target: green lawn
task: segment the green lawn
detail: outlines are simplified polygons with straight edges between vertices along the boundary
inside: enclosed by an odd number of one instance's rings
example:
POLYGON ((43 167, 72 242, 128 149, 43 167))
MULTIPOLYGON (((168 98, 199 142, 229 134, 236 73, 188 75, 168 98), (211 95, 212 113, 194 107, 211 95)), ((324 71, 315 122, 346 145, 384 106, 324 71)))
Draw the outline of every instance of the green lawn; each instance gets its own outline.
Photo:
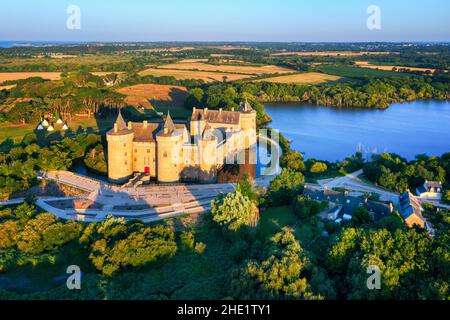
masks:
POLYGON ((260 212, 260 219, 258 228, 260 228, 261 232, 265 235, 269 236, 279 231, 286 226, 291 226, 295 224, 298 220, 297 216, 293 212, 290 206, 284 206, 282 207, 273 207, 267 208, 266 212, 260 212))
MULTIPOLYGON (((104 119, 86 118, 82 118, 71 121, 68 122, 70 129, 72 133, 89 132, 95 132, 99 131, 104 132, 112 127, 114 122, 115 117, 109 117, 104 119)), ((6 139, 9 138, 13 139, 16 142, 20 142, 26 134, 32 133, 36 130, 37 124, 32 124, 21 126, 11 126, 6 123, 0 123, 0 143, 6 139)))

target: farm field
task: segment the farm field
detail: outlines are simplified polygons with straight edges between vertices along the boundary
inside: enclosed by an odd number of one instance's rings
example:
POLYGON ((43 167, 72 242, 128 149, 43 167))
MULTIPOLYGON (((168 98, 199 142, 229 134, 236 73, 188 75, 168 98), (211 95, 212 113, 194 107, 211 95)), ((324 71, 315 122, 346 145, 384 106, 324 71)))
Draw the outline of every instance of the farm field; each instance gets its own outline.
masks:
POLYGON ((352 56, 373 55, 396 54, 399 54, 396 52, 368 52, 366 51, 362 52, 340 51, 311 51, 307 52, 280 52, 272 54, 272 56, 287 56, 291 55, 304 56, 352 56))
MULTIPOLYGON (((118 64, 123 65, 132 62, 132 55, 118 54, 85 54, 73 57, 62 57, 58 56, 58 58, 47 57, 21 58, 0 58, 0 72, 19 72, 23 71, 36 72, 42 71, 53 72, 67 70, 75 70, 81 66, 85 66, 87 70, 98 71, 104 71, 104 65, 110 66, 112 64, 118 64)), ((115 69, 115 71, 123 71, 119 69, 115 69)))
POLYGON ((215 71, 229 73, 234 73, 254 75, 273 74, 283 74, 295 72, 294 70, 282 67, 271 65, 254 66, 254 65, 247 66, 245 65, 215 65, 203 63, 173 63, 175 64, 170 64, 159 66, 159 69, 171 69, 205 71, 215 71))
POLYGON ((223 81, 225 76, 227 77, 227 81, 231 81, 245 79, 253 76, 252 75, 238 74, 227 73, 215 72, 197 71, 185 70, 163 69, 149 68, 139 73, 140 76, 152 75, 157 77, 166 76, 172 76, 179 80, 194 79, 202 80, 207 83, 219 81, 223 81))
POLYGON ((373 69, 357 67, 356 66, 334 65, 322 65, 317 68, 318 70, 327 74, 332 75, 343 77, 354 78, 363 78, 386 77, 409 77, 412 75, 405 73, 401 73, 393 71, 389 71, 373 69))
POLYGON ((159 108, 172 107, 183 108, 185 99, 188 95, 188 90, 184 87, 178 86, 151 84, 140 84, 122 88, 117 90, 120 93, 126 95, 125 102, 129 105, 137 107, 152 108, 159 108))
POLYGON ((0 90, 8 90, 16 86, 15 84, 11 85, 0 86, 0 90))
POLYGON ((290 75, 281 76, 264 79, 257 80, 256 82, 284 83, 307 84, 318 84, 327 82, 332 81, 337 81, 343 78, 339 76, 332 75, 316 72, 305 72, 307 73, 302 73, 290 75))
POLYGON ((0 75, 0 83, 4 82, 5 81, 11 81, 30 78, 33 77, 40 77, 44 79, 53 80, 59 80, 60 78, 61 73, 59 72, 1 72, 0 75))
POLYGON ((389 65, 376 65, 366 61, 355 61, 356 65, 359 67, 375 69, 389 71, 393 71, 393 68, 400 69, 404 68, 413 71, 419 71, 421 72, 430 71, 434 73, 436 69, 429 68, 409 67, 405 66, 389 65))
MULTIPOLYGON (((62 77, 60 72, 0 72, 0 83, 4 82, 5 81, 11 81, 25 79, 33 77, 40 77, 44 79, 53 80, 58 80, 62 77)), ((104 76, 111 73, 115 73, 119 74, 123 72, 90 72, 94 75, 99 76, 104 76)))

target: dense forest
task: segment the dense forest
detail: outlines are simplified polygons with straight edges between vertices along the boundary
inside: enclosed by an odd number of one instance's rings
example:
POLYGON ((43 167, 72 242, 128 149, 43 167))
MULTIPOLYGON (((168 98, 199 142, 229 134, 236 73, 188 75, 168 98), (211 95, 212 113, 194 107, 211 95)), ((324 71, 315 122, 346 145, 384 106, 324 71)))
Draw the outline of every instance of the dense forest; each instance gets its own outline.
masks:
POLYGON ((450 82, 448 77, 440 79, 414 77, 393 79, 373 79, 358 83, 345 83, 329 85, 321 85, 309 86, 293 84, 280 84, 267 82, 222 84, 208 86, 204 89, 193 89, 187 103, 189 107, 196 105, 202 107, 216 108, 228 106, 236 106, 234 100, 237 95, 243 96, 244 94, 253 101, 264 102, 302 102, 311 104, 347 108, 387 108, 391 103, 425 99, 450 99, 450 82))

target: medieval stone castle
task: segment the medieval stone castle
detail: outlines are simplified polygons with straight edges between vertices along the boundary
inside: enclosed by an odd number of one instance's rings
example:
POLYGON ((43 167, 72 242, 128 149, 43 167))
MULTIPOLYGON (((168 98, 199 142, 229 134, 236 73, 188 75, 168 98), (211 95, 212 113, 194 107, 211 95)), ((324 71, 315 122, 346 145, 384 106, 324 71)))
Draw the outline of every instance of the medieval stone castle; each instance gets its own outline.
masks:
POLYGON ((195 181, 203 183, 212 183, 216 181, 218 171, 223 165, 226 159, 235 159, 240 151, 256 148, 256 113, 246 100, 240 106, 238 111, 234 111, 199 109, 194 108, 190 121, 180 124, 174 123, 169 113, 163 123, 144 121, 140 123, 132 122, 125 122, 120 112, 113 128, 107 133, 108 151, 108 174, 111 182, 120 183, 128 181, 134 174, 145 173, 160 183, 173 183, 181 181, 195 181))

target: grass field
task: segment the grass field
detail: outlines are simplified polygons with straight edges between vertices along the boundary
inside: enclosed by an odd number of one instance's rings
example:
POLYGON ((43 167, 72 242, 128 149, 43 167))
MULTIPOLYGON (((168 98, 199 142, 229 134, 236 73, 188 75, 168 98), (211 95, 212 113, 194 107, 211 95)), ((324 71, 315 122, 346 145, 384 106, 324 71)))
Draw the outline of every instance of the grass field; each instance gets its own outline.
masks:
POLYGON ((393 71, 393 68, 400 69, 408 69, 412 71, 418 71, 423 72, 428 71, 435 72, 436 70, 437 69, 428 68, 410 67, 394 65, 376 65, 366 61, 356 61, 356 65, 359 67, 375 69, 383 70, 388 71, 393 71))
POLYGON ((332 81, 337 81, 342 79, 341 77, 322 73, 314 72, 307 72, 303 73, 281 76, 275 77, 270 78, 257 80, 256 82, 261 82, 282 83, 308 84, 319 84, 332 81))
POLYGON ((258 66, 252 65, 248 66, 244 65, 215 65, 198 62, 191 63, 177 63, 159 66, 159 69, 168 69, 189 70, 202 71, 215 72, 215 71, 227 73, 237 73, 247 75, 279 74, 283 74, 295 72, 294 70, 286 68, 276 66, 272 65, 266 65, 258 66))
POLYGON ((290 55, 305 56, 352 56, 373 55, 396 54, 398 54, 395 52, 362 52, 340 51, 315 51, 317 52, 311 51, 313 52, 282 52, 271 54, 274 56, 286 56, 290 55))
POLYGON ((260 219, 258 227, 266 235, 270 235, 280 231, 283 227, 287 226, 291 226, 295 224, 298 218, 293 212, 290 206, 284 206, 282 207, 272 207, 268 208, 265 212, 260 212, 260 219))
POLYGON ((227 77, 227 81, 232 81, 244 79, 251 77, 251 75, 237 74, 231 74, 216 72, 194 71, 187 70, 183 70, 161 69, 149 68, 139 73, 140 76, 151 75, 158 77, 165 76, 172 76, 179 80, 194 79, 202 80, 208 83, 212 82, 223 81, 225 75, 227 77))
POLYGON ((103 64, 124 63, 131 62, 133 58, 133 55, 117 54, 112 55, 110 54, 83 54, 85 55, 57 58, 57 59, 48 57, 40 58, 37 57, 33 58, 0 58, 0 66, 9 68, 16 67, 20 70, 26 67, 48 65, 48 66, 57 67, 70 64, 75 67, 84 66, 91 67, 93 68, 103 64))
POLYGON ((168 107, 183 108, 185 99, 188 95, 188 91, 185 87, 179 86, 162 85, 152 84, 140 84, 122 88, 117 90, 120 93, 126 95, 125 102, 131 106, 149 108, 164 108, 168 107))
POLYGON ((412 76, 405 73, 401 73, 392 71, 388 71, 357 67, 353 66, 326 65, 321 65, 317 69, 327 74, 332 75, 343 77, 354 78, 363 78, 386 77, 405 77, 412 76))
MULTIPOLYGON (((115 119, 114 117, 108 117, 103 119, 87 118, 77 118, 72 120, 68 122, 69 127, 71 132, 96 132, 100 131, 104 132, 112 127, 115 119)), ((37 126, 37 123, 33 124, 20 125, 16 125, 5 123, 0 123, 0 143, 8 138, 12 139, 16 142, 20 142, 21 140, 26 134, 34 132, 37 126)))
MULTIPOLYGON (((5 81, 11 81, 30 78, 33 77, 40 77, 44 79, 53 80, 58 80, 62 77, 60 72, 0 72, 0 83, 4 82, 5 81)), ((120 72, 92 72, 92 74, 99 76, 104 76, 111 73, 122 73, 120 72)))
POLYGON ((25 79, 33 77, 40 77, 44 79, 55 80, 61 79, 60 78, 60 72, 10 72, 12 73, 7 72, 4 72, 0 73, 0 83, 4 82, 5 81, 11 81, 16 80, 25 79))
POLYGON ((15 84, 11 85, 0 86, 0 90, 8 90, 16 86, 15 84))

